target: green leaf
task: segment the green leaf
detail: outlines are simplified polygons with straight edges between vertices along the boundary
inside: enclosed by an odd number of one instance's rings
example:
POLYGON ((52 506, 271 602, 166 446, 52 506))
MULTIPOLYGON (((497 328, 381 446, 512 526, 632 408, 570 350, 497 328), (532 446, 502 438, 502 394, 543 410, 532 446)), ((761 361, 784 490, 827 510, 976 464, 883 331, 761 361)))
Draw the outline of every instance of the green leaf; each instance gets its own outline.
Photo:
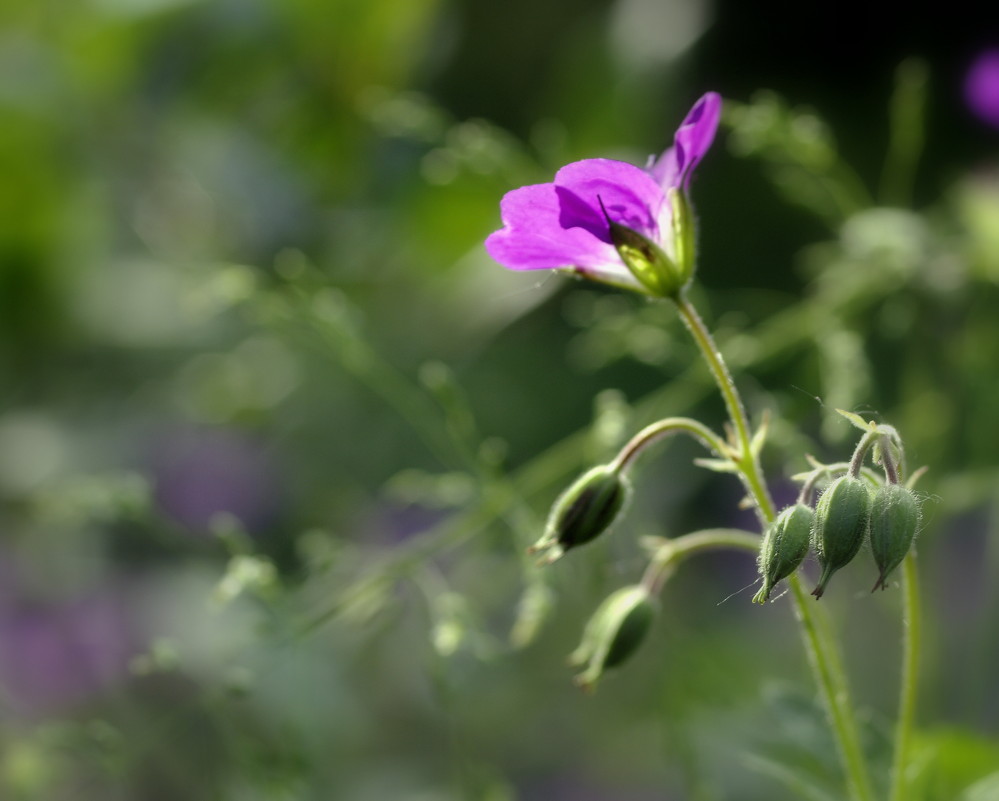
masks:
POLYGON ((866 421, 857 414, 841 409, 836 409, 835 411, 847 419, 856 427, 865 432, 873 430, 876 424, 873 421, 871 422, 866 421))
POLYGON ((735 473, 738 469, 736 465, 730 460, 706 458, 698 458, 694 460, 694 464, 700 467, 720 473, 735 473))
POLYGON ((833 794, 815 782, 813 778, 803 771, 790 765, 759 754, 747 754, 742 758, 748 768, 762 775, 770 777, 781 784, 794 793, 796 797, 810 801, 838 801, 838 796, 833 794))
POLYGON ((750 450, 753 455, 758 458, 764 445, 769 431, 770 416, 767 412, 763 417, 759 426, 752 437, 750 445, 750 450))
POLYGON ((999 793, 986 794, 986 790, 995 790, 999 785, 999 774, 995 773, 999 760, 999 740, 959 729, 940 729, 918 734, 912 766, 915 780, 910 784, 910 797, 916 801, 934 801, 938 799, 958 799, 962 801, 990 801, 999 797, 999 793))
POLYGON ((959 796, 959 801, 995 801, 999 796, 999 771, 993 773, 969 787, 959 796))
MULTIPOLYGON (((814 695, 792 685, 777 683, 764 687, 763 708, 759 716, 760 736, 755 744, 753 767, 797 791, 796 796, 790 793, 772 794, 778 798, 842 799, 847 797, 843 790, 843 776, 835 744, 823 706, 814 695)), ((890 729, 879 724, 876 719, 865 716, 859 721, 861 745, 873 777, 887 776, 891 757, 890 729)), ((876 793, 879 798, 886 797, 887 793, 876 793)))

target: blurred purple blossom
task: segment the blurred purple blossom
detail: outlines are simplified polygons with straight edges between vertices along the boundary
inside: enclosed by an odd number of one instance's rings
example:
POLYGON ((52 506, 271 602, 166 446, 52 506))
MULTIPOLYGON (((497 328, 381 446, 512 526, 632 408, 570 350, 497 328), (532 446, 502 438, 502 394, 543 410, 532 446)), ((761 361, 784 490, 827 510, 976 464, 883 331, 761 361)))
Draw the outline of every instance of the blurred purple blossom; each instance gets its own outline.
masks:
POLYGON ((162 512, 192 530, 201 531, 208 529, 215 516, 226 512, 236 518, 251 533, 265 527, 277 513, 280 499, 278 472, 263 444, 254 438, 232 429, 191 428, 173 432, 158 439, 153 460, 153 470, 156 500, 162 512))
POLYGON ((126 677, 128 657, 134 652, 121 597, 114 592, 102 591, 63 601, 28 601, 11 598, 0 600, 0 689, 4 704, 17 713, 31 716, 51 713, 79 703, 126 677))
POLYGON ((972 63, 966 74, 964 86, 964 96, 969 108, 981 119, 993 127, 999 128, 999 47, 983 50, 972 63))

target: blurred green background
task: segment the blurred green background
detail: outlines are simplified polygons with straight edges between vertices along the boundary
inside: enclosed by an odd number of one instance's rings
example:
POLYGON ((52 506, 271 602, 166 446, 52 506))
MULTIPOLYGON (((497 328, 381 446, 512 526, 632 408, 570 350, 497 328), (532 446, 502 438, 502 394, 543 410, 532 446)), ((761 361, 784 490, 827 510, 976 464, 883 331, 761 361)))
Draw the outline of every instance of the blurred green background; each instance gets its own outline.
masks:
MULTIPOLYGON (((838 793, 838 771, 787 603, 751 606, 755 566, 741 553, 692 561, 668 583, 651 642, 592 698, 573 688, 564 660, 599 599, 641 574, 640 537, 751 523, 732 479, 692 467, 695 447, 675 441, 646 461, 629 514, 613 536, 542 572, 524 555, 561 487, 649 421, 689 413, 718 428, 724 411, 671 309, 555 276, 510 274, 486 257, 481 240, 499 225, 498 200, 514 186, 546 180, 567 161, 602 155, 640 163, 665 147, 690 103, 710 88, 727 98, 725 125, 692 190, 700 218, 700 285, 694 292, 730 360, 754 417, 773 412, 765 464, 779 499, 790 501, 806 452, 833 462, 849 454, 853 430, 831 410, 848 407, 897 425, 914 465, 929 464, 920 551, 928 616, 916 775, 923 799, 948 799, 999 766, 998 425, 999 370, 999 136, 962 106, 960 76, 985 39, 958 14, 922 19, 905 10, 875 18, 856 3, 819 8, 698 0, 330 0, 13 0, 4 5, 0 55, 0 799, 448 801, 625 801, 794 798, 795 781, 838 793)), ((899 592, 868 594, 873 569, 847 569, 823 600, 842 638, 873 761, 885 767, 897 684, 899 592)))

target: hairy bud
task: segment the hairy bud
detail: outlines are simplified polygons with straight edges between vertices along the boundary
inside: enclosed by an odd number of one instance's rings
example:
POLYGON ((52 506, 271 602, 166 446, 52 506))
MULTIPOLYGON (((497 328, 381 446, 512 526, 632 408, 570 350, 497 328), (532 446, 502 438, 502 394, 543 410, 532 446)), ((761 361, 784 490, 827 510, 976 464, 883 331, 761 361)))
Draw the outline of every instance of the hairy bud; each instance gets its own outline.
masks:
POLYGON ((656 602, 644 585, 635 585, 620 589, 604 600, 587 623, 580 646, 569 656, 569 665, 586 668, 576 678, 576 682, 585 689, 592 690, 605 670, 621 664, 635 651, 644 639, 655 616, 656 602))
POLYGON ((605 531, 619 516, 628 498, 630 487, 622 474, 608 466, 604 465, 593 468, 582 475, 562 494, 553 506, 548 519, 545 532, 541 539, 531 547, 530 552, 547 551, 546 563, 553 562, 569 549, 590 541, 605 531))
POLYGON ((871 549, 880 573, 872 591, 881 588, 886 589, 886 578, 901 562, 909 551, 919 525, 920 511, 918 502, 912 491, 898 484, 885 484, 876 491, 871 504, 870 539, 871 549))
POLYGON ((850 562, 857 554, 867 534, 870 521, 870 492, 861 479, 850 476, 843 476, 832 483, 822 495, 816 508, 813 530, 813 542, 822 570, 819 582, 812 594, 817 598, 821 597, 830 578, 838 570, 850 562))
POLYGON ((810 545, 811 533, 815 515, 812 509, 804 504, 799 503, 783 510, 767 530, 762 542, 758 560, 759 568, 763 586, 753 599, 755 603, 763 604, 768 600, 773 588, 778 582, 791 575, 799 566, 807 554, 810 545))

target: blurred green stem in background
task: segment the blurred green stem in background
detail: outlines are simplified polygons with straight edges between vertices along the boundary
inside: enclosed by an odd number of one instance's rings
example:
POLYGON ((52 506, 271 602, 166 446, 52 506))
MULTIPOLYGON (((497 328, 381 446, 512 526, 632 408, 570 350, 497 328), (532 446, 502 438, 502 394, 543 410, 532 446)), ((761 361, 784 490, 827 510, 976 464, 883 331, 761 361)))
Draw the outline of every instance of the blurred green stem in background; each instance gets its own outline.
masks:
POLYGON ((896 86, 890 104, 890 140, 881 179, 879 197, 882 204, 890 206, 907 207, 911 205, 916 167, 924 147, 925 111, 928 70, 924 62, 917 59, 907 59, 898 66, 896 73, 896 86))

